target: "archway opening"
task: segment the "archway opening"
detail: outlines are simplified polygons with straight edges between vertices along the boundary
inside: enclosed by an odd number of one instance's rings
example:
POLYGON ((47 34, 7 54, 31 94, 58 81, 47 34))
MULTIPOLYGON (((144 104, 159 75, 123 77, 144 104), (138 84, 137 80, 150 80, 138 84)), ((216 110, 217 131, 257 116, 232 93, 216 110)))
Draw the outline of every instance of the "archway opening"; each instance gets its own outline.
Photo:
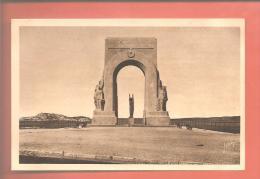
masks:
POLYGON ((143 116, 144 105, 145 87, 145 77, 142 71, 138 67, 134 66, 126 66, 121 69, 117 75, 117 90, 118 104, 118 117, 121 118, 128 118, 130 114, 129 111, 129 94, 134 95, 134 112, 133 117, 136 118, 142 118, 143 116))

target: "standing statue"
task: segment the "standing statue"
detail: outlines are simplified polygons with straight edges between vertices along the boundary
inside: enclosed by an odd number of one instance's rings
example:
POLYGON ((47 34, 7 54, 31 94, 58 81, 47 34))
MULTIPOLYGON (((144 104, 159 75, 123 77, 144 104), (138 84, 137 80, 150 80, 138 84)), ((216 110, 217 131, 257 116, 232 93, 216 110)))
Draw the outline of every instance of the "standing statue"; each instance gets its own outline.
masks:
POLYGON ((162 111, 166 111, 166 104, 168 100, 167 92, 166 87, 167 86, 163 86, 162 88, 163 98, 163 102, 162 111))
POLYGON ((166 87, 167 86, 162 86, 162 83, 160 79, 160 81, 159 92, 157 102, 157 111, 166 111, 166 103, 168 100, 167 92, 166 87))
POLYGON ((129 93, 129 111, 130 115, 129 118, 133 118, 134 110, 134 96, 132 93, 132 97, 129 93))
POLYGON ((94 101, 96 109, 97 110, 103 111, 104 109, 105 100, 104 99, 104 91, 103 93, 104 81, 102 80, 100 80, 98 85, 96 85, 94 97, 94 101))

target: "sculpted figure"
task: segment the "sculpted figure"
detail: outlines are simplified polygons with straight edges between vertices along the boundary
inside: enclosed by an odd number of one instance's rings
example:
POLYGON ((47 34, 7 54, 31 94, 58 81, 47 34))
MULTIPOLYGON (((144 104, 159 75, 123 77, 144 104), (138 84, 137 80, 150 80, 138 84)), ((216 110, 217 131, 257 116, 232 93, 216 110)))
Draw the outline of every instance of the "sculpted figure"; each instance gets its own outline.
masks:
POLYGON ((129 112, 130 114, 129 118, 133 118, 134 110, 134 97, 133 93, 131 97, 129 93, 129 112))
POLYGON ((94 97, 94 101, 96 108, 96 110, 102 110, 103 112, 104 108, 104 104, 105 102, 104 98, 104 94, 103 90, 104 84, 103 80, 100 80, 98 85, 96 85, 94 97))
POLYGON ((159 92, 157 102, 157 111, 166 111, 166 103, 168 100, 166 86, 162 86, 162 82, 160 80, 159 92))
POLYGON ((167 92, 166 87, 167 86, 163 86, 162 90, 163 92, 162 91, 163 95, 163 103, 162 110, 165 111, 166 111, 166 104, 168 100, 167 92))

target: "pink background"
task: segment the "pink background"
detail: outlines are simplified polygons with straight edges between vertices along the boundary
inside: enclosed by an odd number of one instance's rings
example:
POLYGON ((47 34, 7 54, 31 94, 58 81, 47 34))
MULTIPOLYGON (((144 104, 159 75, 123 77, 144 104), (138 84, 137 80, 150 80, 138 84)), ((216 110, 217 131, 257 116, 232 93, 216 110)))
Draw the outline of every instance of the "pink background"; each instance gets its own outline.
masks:
POLYGON ((260 16, 260 3, 256 2, 246 3, 239 2, 233 3, 229 2, 215 3, 90 3, 3 3, 3 49, 1 65, 1 78, 2 82, 1 91, 1 122, 0 127, 1 139, 0 152, 1 168, 0 179, 28 179, 35 178, 39 179, 50 178, 60 179, 73 178, 93 178, 97 179, 106 178, 144 178, 155 179, 172 177, 170 178, 193 179, 197 178, 200 179, 208 178, 215 179, 240 179, 244 178, 253 179, 260 179, 260 116, 259 112, 260 108, 260 16), (246 22, 246 118, 246 171, 173 171, 161 172, 157 171, 151 172, 10 172, 11 162, 11 129, 11 81, 10 38, 10 27, 12 18, 245 18, 246 22))

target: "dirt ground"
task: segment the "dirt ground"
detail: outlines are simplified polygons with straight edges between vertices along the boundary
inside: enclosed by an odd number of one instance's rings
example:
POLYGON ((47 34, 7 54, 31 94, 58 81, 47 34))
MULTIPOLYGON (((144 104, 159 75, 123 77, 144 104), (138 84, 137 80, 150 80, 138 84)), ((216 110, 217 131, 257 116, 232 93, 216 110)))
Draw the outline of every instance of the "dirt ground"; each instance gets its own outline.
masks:
POLYGON ((26 129, 20 130, 20 150, 36 150, 50 152, 65 152, 77 154, 102 155, 116 156, 136 158, 135 159, 156 161, 160 163, 168 162, 173 163, 191 163, 216 164, 239 164, 240 158, 240 139, 239 134, 233 134, 200 130, 192 130, 180 129, 172 127, 88 127, 90 128, 75 129, 26 129))

